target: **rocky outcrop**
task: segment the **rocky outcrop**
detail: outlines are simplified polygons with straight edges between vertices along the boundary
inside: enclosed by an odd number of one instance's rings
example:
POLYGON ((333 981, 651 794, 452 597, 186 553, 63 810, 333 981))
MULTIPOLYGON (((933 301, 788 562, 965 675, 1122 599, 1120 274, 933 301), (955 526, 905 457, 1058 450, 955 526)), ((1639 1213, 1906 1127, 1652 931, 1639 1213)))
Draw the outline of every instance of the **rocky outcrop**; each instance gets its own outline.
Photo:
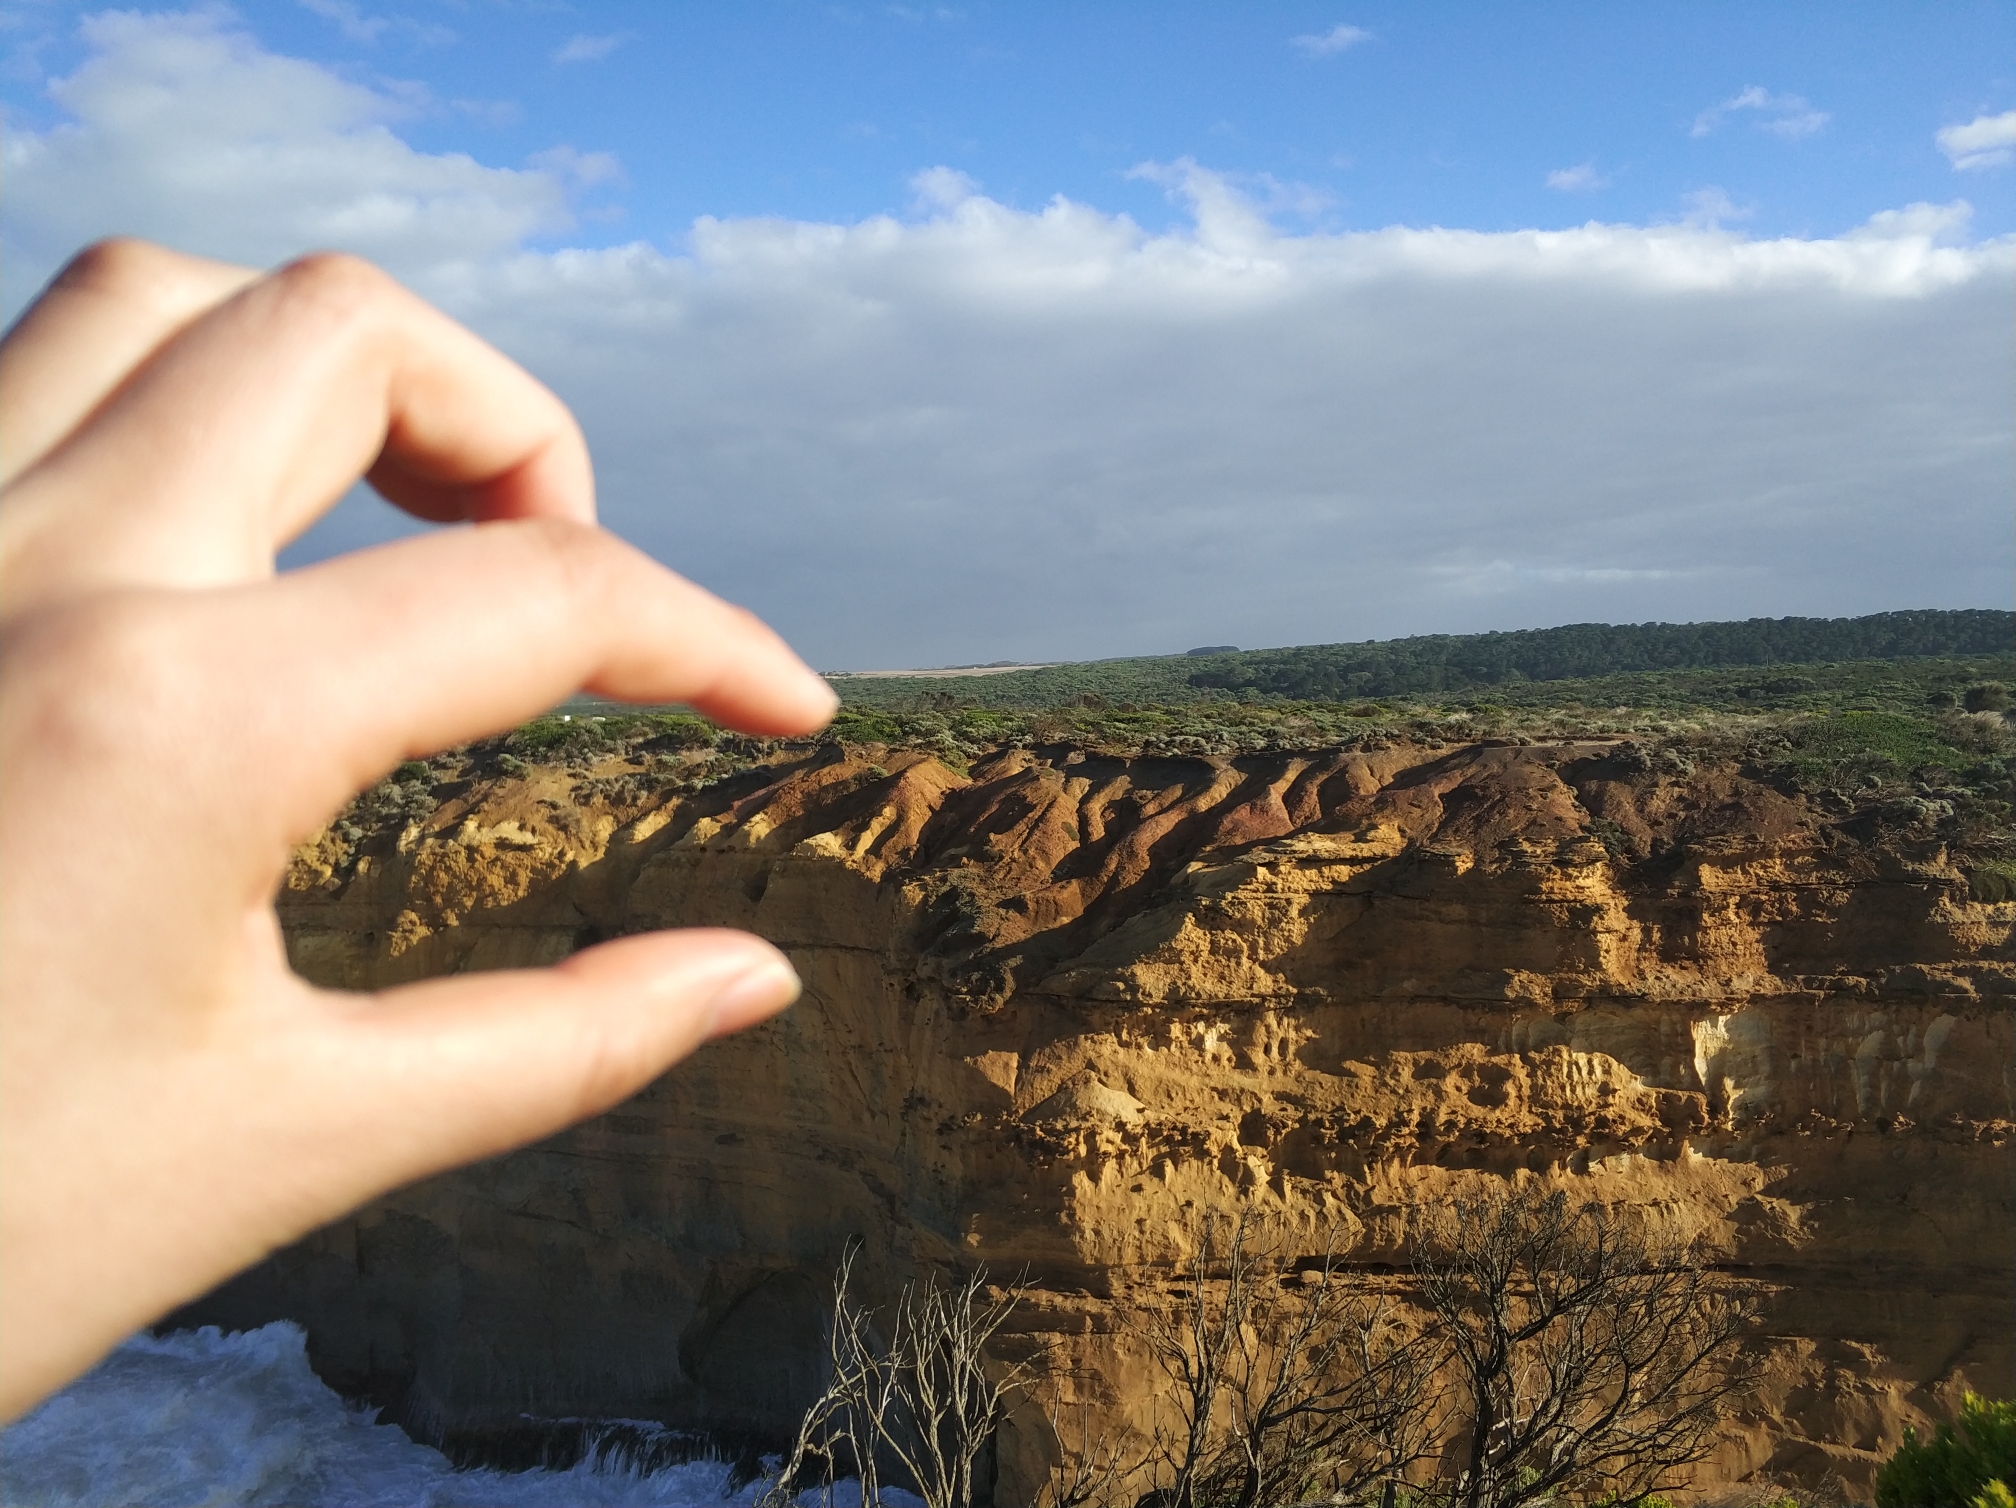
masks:
MULTIPOLYGON (((704 1051, 628 1104, 546 1144, 391 1195, 219 1291, 183 1318, 234 1324, 297 1317, 327 1378, 451 1440, 534 1417, 626 1416, 731 1432, 780 1430, 815 1381, 826 1278, 846 1241, 863 1240, 871 1288, 976 1262, 1035 1283, 1013 1343, 1069 1364, 1073 1388, 1114 1422, 1143 1417, 1152 1384, 1123 1319, 1159 1295, 1203 1208, 1259 1207, 1316 1251, 1336 1229, 1367 1268, 1403 1261, 1411 1212, 1492 1179, 1543 1178, 1706 1235, 1733 1277, 1767 1298, 1763 1389, 1730 1426, 1699 1486, 1775 1478, 1865 1486, 1903 1427, 1975 1390, 2013 1392, 2016 904, 1978 904, 1932 835, 1852 836, 1819 804, 1712 759, 1693 766, 1595 742, 1278 754, 1234 759, 1116 759, 1065 747, 1000 750, 967 769, 880 747, 803 750, 699 790, 639 761, 501 775, 471 767, 381 828, 341 823, 299 853, 280 905, 296 967, 317 982, 366 988, 445 971, 545 963, 604 936, 688 922, 748 926, 790 950, 808 993, 785 1018, 704 1051)), ((1003 1435, 998 1501, 1022 1501, 1055 1442, 1029 1410, 1003 1435)))

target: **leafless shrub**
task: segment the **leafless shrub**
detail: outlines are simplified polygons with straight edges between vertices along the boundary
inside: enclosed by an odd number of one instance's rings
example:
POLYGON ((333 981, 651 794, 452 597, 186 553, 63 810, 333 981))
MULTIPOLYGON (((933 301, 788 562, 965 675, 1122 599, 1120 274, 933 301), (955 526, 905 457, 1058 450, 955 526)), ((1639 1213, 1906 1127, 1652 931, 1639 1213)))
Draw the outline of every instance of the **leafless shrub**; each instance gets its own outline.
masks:
POLYGON ((1208 1215, 1200 1224, 1183 1297, 1174 1310, 1148 1316, 1141 1334, 1169 1381, 1173 1420, 1154 1429, 1150 1461, 1156 1508, 1246 1508, 1311 1501, 1353 1502, 1383 1483, 1397 1484, 1435 1448, 1443 1415, 1434 1384, 1438 1356, 1432 1337, 1404 1323, 1391 1302, 1347 1282, 1335 1243, 1299 1271, 1281 1260, 1279 1239, 1263 1232, 1249 1210, 1230 1222, 1208 1215))
MULTIPOLYGON (((1522 1187, 1456 1203, 1421 1224, 1413 1264, 1414 1308, 1352 1276, 1335 1241, 1316 1256, 1291 1261, 1280 1233, 1252 1211, 1201 1217, 1172 1305, 1145 1313, 1134 1329, 1165 1377, 1144 1440, 1132 1445, 1098 1432, 1088 1408, 1068 1428, 1060 1396, 1047 1409, 1063 1458, 1038 1496, 1037 1508, 1117 1508, 1145 1485, 1135 1508, 1279 1508, 1299 1504, 1411 1504, 1418 1508, 1509 1508, 1583 1500, 1627 1508, 1684 1479, 1683 1470, 1706 1456, 1725 1409, 1748 1384, 1739 1349, 1755 1311, 1722 1283, 1699 1247, 1560 1193, 1522 1187)), ((759 1508, 785 1508, 798 1488, 857 1474, 864 1508, 881 1503, 885 1474, 935 1508, 971 1508, 977 1464, 1015 1394, 1047 1391, 1028 1366, 990 1364, 983 1353, 1017 1303, 1017 1290, 989 1298, 981 1272, 957 1284, 907 1287, 891 1312, 886 1344, 851 1294, 852 1249, 835 1275, 829 1385, 806 1413, 797 1441, 759 1508)))
POLYGON ((1655 1234, 1594 1204, 1572 1205, 1564 1193, 1528 1188, 1456 1204, 1424 1229, 1416 1249, 1415 1275, 1449 1353, 1460 1425, 1449 1467, 1434 1497, 1456 1508, 1511 1508, 1573 1497, 1629 1506, 1678 1481, 1675 1473, 1706 1456, 1725 1407, 1746 1383, 1735 1356, 1754 1312, 1719 1281, 1696 1244, 1655 1234))
POLYGON ((989 1366, 984 1349, 1013 1311, 1020 1291, 987 1297, 984 1268, 953 1286, 906 1285, 892 1312, 886 1344, 877 1340, 869 1312, 850 1293, 857 1248, 849 1247, 835 1274, 833 1309, 828 1329, 829 1383, 803 1416, 794 1446, 759 1502, 759 1508, 786 1508, 812 1477, 829 1490, 849 1470, 858 1477, 863 1508, 881 1504, 885 1466, 932 1508, 971 1508, 976 1465, 1023 1379, 1023 1366, 989 1366))
POLYGON ((869 1350, 858 1330, 865 1325, 865 1314, 850 1301, 849 1290, 857 1248, 850 1244, 843 1254, 833 1280, 834 1306, 827 1325, 828 1382, 802 1416, 793 1445, 755 1503, 755 1508, 791 1508, 800 1490, 814 1481, 829 1488, 846 1464, 845 1448, 852 1433, 848 1416, 850 1401, 864 1391, 864 1380, 856 1369, 855 1360, 869 1350))
POLYGON ((1052 1472, 1036 1498, 1035 1508, 1107 1508, 1121 1501, 1121 1487, 1140 1465, 1121 1442, 1094 1430, 1092 1410, 1082 1405, 1077 1411, 1075 1433, 1065 1425, 1062 1402, 1054 1399, 1047 1412, 1051 1430, 1064 1452, 1064 1460, 1052 1472))

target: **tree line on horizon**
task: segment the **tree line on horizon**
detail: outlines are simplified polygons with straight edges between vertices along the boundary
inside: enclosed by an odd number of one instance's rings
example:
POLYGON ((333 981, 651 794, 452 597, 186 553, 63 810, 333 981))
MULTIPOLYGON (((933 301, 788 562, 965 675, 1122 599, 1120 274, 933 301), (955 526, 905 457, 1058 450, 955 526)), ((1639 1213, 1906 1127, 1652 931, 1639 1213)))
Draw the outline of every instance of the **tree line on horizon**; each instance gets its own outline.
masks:
POLYGON ((1574 624, 1553 628, 1295 647, 1211 655, 1186 679, 1190 687, 1318 701, 1442 692, 1525 681, 1548 682, 1635 672, 2005 653, 2016 646, 2016 611, 1978 609, 1901 611, 1844 619, 1788 617, 1685 624, 1574 624))

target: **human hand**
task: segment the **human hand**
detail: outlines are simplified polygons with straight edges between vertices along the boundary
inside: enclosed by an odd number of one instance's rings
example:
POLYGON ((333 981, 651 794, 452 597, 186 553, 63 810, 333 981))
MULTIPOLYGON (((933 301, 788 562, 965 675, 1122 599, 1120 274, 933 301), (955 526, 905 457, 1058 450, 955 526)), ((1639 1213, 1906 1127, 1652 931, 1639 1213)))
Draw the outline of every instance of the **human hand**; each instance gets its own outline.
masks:
POLYGON ((807 733, 831 716, 833 695, 770 630, 593 527, 592 475, 581 434, 560 401, 499 354, 362 263, 314 256, 267 276, 126 241, 94 247, 73 263, 0 345, 0 1253, 0 1418, 14 1416, 149 1320, 377 1192, 538 1137, 622 1099, 700 1043, 781 1010, 799 986, 783 956, 753 937, 717 929, 630 937, 587 950, 550 970, 464 975, 362 997, 315 990, 288 969, 272 902, 291 849, 397 762, 511 726, 583 686, 620 699, 687 702, 752 733, 807 733), (361 475, 419 517, 478 522, 275 577, 273 555, 361 475))

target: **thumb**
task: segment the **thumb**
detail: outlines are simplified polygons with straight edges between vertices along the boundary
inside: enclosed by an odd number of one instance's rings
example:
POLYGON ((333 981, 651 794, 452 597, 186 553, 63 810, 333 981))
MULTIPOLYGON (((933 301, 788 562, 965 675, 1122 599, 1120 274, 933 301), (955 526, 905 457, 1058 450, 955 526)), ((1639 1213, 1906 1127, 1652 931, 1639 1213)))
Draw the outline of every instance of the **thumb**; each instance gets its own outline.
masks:
POLYGON ((326 996, 337 1013, 333 1049, 342 1066, 322 1082, 338 1090, 330 1110, 354 1180, 350 1203, 415 1178, 535 1140, 618 1103, 709 1039, 752 1025, 789 1005, 801 991, 798 977, 782 953, 753 936, 720 928, 631 936, 587 950, 550 969, 472 974, 406 986, 369 997, 326 996))

